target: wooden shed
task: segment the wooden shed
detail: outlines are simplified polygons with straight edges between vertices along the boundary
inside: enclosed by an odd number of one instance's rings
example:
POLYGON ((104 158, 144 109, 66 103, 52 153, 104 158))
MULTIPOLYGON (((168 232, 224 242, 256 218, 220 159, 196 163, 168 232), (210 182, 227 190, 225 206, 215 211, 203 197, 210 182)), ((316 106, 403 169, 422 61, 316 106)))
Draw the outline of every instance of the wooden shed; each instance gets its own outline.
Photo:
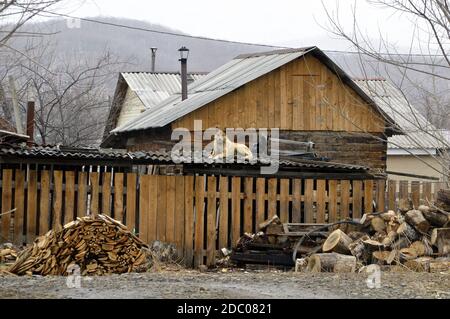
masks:
POLYGON ((399 132, 393 119, 381 109, 348 75, 317 47, 298 49, 281 50, 239 56, 216 70, 189 85, 189 99, 182 101, 178 92, 133 120, 112 130, 110 138, 103 143, 103 147, 124 147, 131 151, 144 150, 169 150, 176 141, 171 141, 172 130, 179 128, 187 128, 192 131, 196 120, 203 120, 203 128, 217 127, 221 129, 232 128, 269 128, 276 128, 280 130, 280 138, 293 141, 306 142, 312 141, 315 145, 317 154, 336 162, 367 166, 374 170, 386 171, 387 137, 399 132))

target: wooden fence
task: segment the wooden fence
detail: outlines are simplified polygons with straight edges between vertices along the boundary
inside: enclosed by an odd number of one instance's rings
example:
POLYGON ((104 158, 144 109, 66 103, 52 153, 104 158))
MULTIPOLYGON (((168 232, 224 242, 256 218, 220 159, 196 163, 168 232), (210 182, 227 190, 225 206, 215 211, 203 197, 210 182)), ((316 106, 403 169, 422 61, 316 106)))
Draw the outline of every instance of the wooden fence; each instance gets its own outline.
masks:
POLYGON ((121 221, 148 243, 157 240, 176 244, 187 265, 214 264, 216 253, 220 248, 232 246, 244 232, 256 232, 258 224, 277 213, 283 222, 298 223, 320 223, 331 222, 350 217, 357 218, 368 212, 394 208, 399 198, 411 198, 416 206, 432 196, 440 186, 436 184, 415 182, 387 182, 383 180, 352 180, 275 179, 244 177, 138 175, 134 173, 94 173, 67 171, 27 171, 6 169, 2 171, 1 197, 0 241, 12 241, 17 244, 30 243, 39 235, 45 234, 48 230, 83 216, 103 213, 121 221))

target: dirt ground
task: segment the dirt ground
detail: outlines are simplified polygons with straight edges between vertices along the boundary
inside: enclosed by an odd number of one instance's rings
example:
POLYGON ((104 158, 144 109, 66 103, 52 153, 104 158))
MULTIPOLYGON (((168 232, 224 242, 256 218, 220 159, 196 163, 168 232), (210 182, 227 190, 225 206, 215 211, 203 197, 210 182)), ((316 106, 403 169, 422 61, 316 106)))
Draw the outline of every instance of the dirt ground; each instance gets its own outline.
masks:
POLYGON ((369 289, 366 282, 367 274, 297 274, 292 272, 270 271, 221 271, 201 273, 196 271, 166 271, 98 277, 87 277, 81 279, 81 288, 69 288, 65 277, 18 277, 7 275, 0 275, 0 299, 7 298, 54 298, 58 299, 115 298, 125 299, 158 298, 184 299, 197 298, 239 299, 244 298, 280 298, 284 299, 323 298, 435 298, 450 299, 450 274, 411 273, 381 273, 381 288, 369 289))

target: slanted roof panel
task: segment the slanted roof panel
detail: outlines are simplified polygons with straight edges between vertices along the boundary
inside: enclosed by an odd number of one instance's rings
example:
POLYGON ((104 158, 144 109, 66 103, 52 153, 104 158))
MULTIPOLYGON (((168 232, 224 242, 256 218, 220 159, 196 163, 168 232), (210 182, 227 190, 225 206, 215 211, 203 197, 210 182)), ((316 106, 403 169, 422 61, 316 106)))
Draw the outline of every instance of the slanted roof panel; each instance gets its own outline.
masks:
POLYGON ((243 58, 238 57, 190 85, 188 90, 189 94, 189 98, 185 101, 181 101, 181 97, 177 94, 164 101, 153 109, 145 112, 137 119, 123 126, 113 130, 113 133, 126 132, 164 126, 227 94, 251 81, 256 79, 300 57, 311 51, 317 49, 314 47, 285 51, 279 51, 269 55, 244 56, 243 58))

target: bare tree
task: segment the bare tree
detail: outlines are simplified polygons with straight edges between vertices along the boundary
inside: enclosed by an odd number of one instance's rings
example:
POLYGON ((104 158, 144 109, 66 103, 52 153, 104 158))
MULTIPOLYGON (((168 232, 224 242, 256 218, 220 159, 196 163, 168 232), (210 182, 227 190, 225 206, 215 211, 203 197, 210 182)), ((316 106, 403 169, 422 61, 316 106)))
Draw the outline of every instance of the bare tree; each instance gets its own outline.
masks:
MULTIPOLYGON (((329 23, 326 27, 332 34, 348 41, 358 55, 360 74, 362 78, 378 77, 385 78, 396 87, 406 100, 414 100, 414 106, 408 103, 408 110, 398 110, 396 104, 388 97, 379 97, 388 109, 393 118, 402 122, 402 128, 407 135, 410 143, 415 145, 415 148, 428 151, 424 144, 424 140, 433 140, 443 151, 437 155, 429 152, 440 165, 439 173, 448 178, 450 174, 449 142, 443 131, 450 129, 450 93, 450 6, 448 0, 366 0, 371 5, 389 8, 396 14, 400 14, 407 17, 413 31, 410 48, 405 52, 394 43, 380 34, 378 39, 374 39, 372 35, 366 34, 363 27, 363 17, 359 17, 355 0, 352 10, 352 26, 349 30, 342 25, 339 5, 331 7, 323 2, 323 7, 329 23), (417 106, 422 114, 417 113, 417 106), (428 121, 423 121, 423 114, 428 121)), ((379 95, 373 87, 367 90, 373 90, 372 95, 379 95)))
POLYGON ((36 101, 36 125, 38 142, 45 144, 61 144, 71 146, 79 146, 94 145, 99 144, 108 112, 109 104, 110 82, 121 64, 107 50, 97 58, 86 57, 80 59, 81 54, 74 53, 70 56, 59 56, 57 46, 46 40, 39 45, 35 45, 34 41, 25 51, 27 55, 32 57, 38 64, 29 59, 23 59, 12 71, 16 76, 20 85, 19 93, 23 111, 25 111, 26 101, 31 97, 36 101))
POLYGON ((33 32, 21 32, 18 30, 36 16, 47 10, 63 0, 22 0, 24 1, 16 0, 0 0, 0 25, 7 26, 6 30, 2 30, 0 34, 0 44, 3 46, 8 46, 7 43, 14 35, 32 36, 38 33, 33 32))

